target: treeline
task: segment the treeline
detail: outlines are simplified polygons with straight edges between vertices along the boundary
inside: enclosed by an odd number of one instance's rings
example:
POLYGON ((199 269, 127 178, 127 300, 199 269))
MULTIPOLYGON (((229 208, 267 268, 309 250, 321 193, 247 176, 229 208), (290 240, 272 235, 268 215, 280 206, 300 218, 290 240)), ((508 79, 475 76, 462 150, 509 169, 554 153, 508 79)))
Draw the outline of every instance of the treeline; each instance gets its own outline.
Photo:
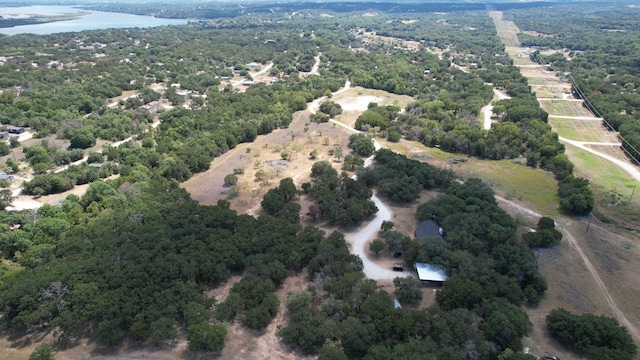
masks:
MULTIPOLYGON (((261 16, 275 14, 273 18, 283 21, 290 19, 287 15, 293 12, 299 12, 315 16, 328 13, 337 15, 344 13, 376 11, 394 13, 407 13, 418 14, 425 13, 468 12, 487 9, 484 5, 479 3, 452 2, 446 3, 442 2, 432 3, 413 3, 406 5, 396 2, 358 2, 354 1, 337 3, 332 2, 324 3, 316 3, 304 2, 288 2, 284 5, 277 3, 255 3, 246 5, 241 8, 223 3, 203 3, 196 7, 185 7, 170 3, 165 3, 158 5, 119 3, 109 6, 97 4, 85 5, 86 8, 110 12, 122 12, 135 14, 156 16, 160 11, 164 17, 187 19, 210 19, 233 18, 257 14, 261 16)), ((528 2, 526 3, 501 3, 495 4, 498 9, 526 8, 544 6, 544 2, 528 2)))
POLYGON ((555 309, 546 317, 546 326, 552 337, 567 347, 583 355, 588 359, 614 359, 629 360, 634 359, 637 353, 637 347, 627 329, 619 325, 618 321, 610 317, 587 314, 579 315, 573 314, 564 309, 555 309))

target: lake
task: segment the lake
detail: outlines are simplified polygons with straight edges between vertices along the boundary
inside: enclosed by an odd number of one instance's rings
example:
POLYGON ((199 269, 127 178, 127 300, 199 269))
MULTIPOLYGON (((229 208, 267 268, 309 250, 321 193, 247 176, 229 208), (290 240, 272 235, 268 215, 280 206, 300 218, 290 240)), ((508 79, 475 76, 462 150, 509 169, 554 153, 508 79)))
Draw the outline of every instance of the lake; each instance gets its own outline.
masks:
POLYGON ((122 13, 116 13, 96 11, 76 8, 68 6, 26 6, 22 7, 0 7, 0 16, 7 18, 22 18, 32 15, 58 15, 83 12, 88 12, 88 14, 72 20, 51 22, 33 25, 26 25, 7 28, 0 28, 0 34, 11 35, 29 33, 42 35, 49 34, 67 32, 77 32, 85 30, 89 30, 113 28, 146 28, 167 25, 180 25, 187 24, 189 20, 179 19, 168 19, 122 13))

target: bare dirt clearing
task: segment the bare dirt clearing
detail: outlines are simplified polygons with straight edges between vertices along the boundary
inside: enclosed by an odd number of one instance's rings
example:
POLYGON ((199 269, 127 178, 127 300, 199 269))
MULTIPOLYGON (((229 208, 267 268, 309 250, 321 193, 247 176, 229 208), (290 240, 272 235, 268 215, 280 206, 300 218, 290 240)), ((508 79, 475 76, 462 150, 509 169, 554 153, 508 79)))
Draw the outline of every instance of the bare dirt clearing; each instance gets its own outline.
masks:
POLYGON ((219 359, 263 359, 267 360, 290 359, 312 359, 316 357, 304 356, 296 352, 292 351, 285 345, 280 340, 277 336, 277 330, 282 326, 287 324, 285 301, 288 294, 305 290, 309 284, 305 274, 299 274, 297 275, 288 277, 277 292, 277 296, 281 303, 277 315, 270 324, 264 331, 258 332, 244 328, 236 321, 229 329, 229 333, 225 342, 225 347, 220 355, 219 359))

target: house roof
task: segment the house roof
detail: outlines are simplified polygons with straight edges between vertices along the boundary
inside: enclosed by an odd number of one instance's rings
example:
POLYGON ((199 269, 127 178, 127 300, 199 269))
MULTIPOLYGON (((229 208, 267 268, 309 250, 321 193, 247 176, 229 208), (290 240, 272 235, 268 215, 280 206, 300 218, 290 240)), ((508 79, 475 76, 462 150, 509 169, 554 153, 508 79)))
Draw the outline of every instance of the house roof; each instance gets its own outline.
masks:
POLYGON ((415 231, 415 238, 417 239, 430 237, 435 236, 442 236, 443 229, 434 221, 432 220, 426 220, 421 222, 415 231))
POLYGON ((442 282, 447 280, 447 277, 443 270, 439 267, 425 263, 416 263, 415 268, 418 274, 418 278, 423 281, 431 281, 442 282))

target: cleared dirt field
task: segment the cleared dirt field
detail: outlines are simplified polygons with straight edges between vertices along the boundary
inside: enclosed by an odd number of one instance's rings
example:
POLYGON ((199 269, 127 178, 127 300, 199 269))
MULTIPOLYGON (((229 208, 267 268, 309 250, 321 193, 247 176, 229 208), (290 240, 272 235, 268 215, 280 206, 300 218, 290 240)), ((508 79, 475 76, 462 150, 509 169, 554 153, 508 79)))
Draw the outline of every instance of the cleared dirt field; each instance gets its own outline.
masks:
MULTIPOLYGON (((230 198, 233 208, 242 214, 252 209, 251 213, 257 215, 261 211, 259 204, 263 196, 269 189, 278 185, 280 180, 290 176, 298 185, 308 180, 311 167, 314 162, 325 160, 334 161, 334 167, 339 169, 341 165, 336 157, 329 155, 329 151, 340 147, 345 155, 350 151, 347 147, 349 137, 352 133, 342 127, 329 123, 318 124, 309 122, 309 110, 294 113, 293 121, 287 129, 280 129, 266 135, 260 136, 251 144, 240 144, 236 148, 213 160, 210 169, 203 173, 198 174, 182 185, 191 194, 192 198, 204 205, 213 205, 220 199, 228 199, 228 188, 224 188, 224 176, 233 172, 237 168, 242 168, 244 172, 239 178, 237 187, 239 192, 238 196, 230 198), (266 161, 281 160, 284 152, 289 154, 288 166, 285 170, 275 171, 266 161), (257 181, 255 175, 258 170, 274 172, 274 178, 267 182, 257 181), (311 159, 309 155, 314 149, 318 154, 316 159, 311 159)), ((336 118, 342 123, 353 125, 358 117, 371 101, 376 102, 381 105, 397 105, 403 107, 410 101, 410 97, 393 95, 383 91, 371 90, 356 87, 330 98, 345 108, 344 113, 336 118)))

